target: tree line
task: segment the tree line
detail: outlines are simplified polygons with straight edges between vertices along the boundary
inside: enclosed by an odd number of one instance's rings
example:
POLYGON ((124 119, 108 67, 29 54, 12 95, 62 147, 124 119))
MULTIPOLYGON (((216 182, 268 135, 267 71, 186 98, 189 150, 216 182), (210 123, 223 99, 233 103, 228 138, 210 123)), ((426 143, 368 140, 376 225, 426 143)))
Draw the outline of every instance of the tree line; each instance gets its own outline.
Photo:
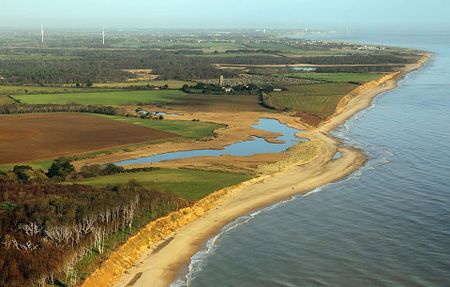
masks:
POLYGON ((128 116, 128 113, 124 109, 110 106, 94 105, 65 104, 31 104, 14 103, 8 104, 0 105, 0 114, 14 114, 37 113, 69 112, 92 113, 110 115, 128 116))
POLYGON ((304 64, 319 65, 324 64, 333 65, 356 64, 366 65, 375 64, 397 64, 401 65, 415 62, 419 58, 408 57, 404 57, 396 55, 384 54, 375 54, 373 55, 355 55, 333 56, 321 56, 295 57, 276 57, 264 55, 258 56, 247 56, 225 57, 221 57, 207 58, 210 63, 245 65, 285 65, 301 63, 304 64))
MULTIPOLYGON (((0 175, 0 286, 43 286, 48 283, 60 286, 74 286, 83 278, 76 266, 81 259, 90 254, 99 255, 107 251, 109 239, 122 235, 118 245, 141 226, 151 220, 188 205, 188 202, 172 195, 154 190, 148 190, 133 181, 121 186, 109 186, 102 188, 73 184, 59 184, 57 179, 65 180, 70 175, 77 174, 68 160, 59 160, 54 162, 47 172, 35 171, 29 166, 15 166, 12 171, 0 175)), ((83 168, 79 176, 97 176, 124 172, 122 168, 112 165, 83 168)))

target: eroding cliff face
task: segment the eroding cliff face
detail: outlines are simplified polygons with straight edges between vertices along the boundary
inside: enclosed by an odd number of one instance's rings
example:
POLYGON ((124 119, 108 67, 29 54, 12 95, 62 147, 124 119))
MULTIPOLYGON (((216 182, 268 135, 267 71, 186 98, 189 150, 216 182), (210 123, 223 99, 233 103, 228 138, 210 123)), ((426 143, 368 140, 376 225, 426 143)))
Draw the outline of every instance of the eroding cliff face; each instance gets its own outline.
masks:
POLYGON ((135 262, 149 249, 154 249, 165 239, 169 238, 177 229, 192 222, 203 215, 237 190, 263 180, 268 176, 262 176, 231 187, 225 188, 209 195, 196 203, 191 207, 185 208, 153 221, 147 225, 135 235, 131 237, 108 258, 82 285, 83 287, 113 286, 124 272, 132 267, 135 262))
POLYGON ((332 117, 342 112, 350 101, 357 96, 367 91, 378 87, 382 85, 391 80, 398 78, 403 73, 400 71, 388 74, 377 80, 368 82, 356 88, 349 93, 340 100, 336 108, 335 114, 332 117))
POLYGON ((286 152, 287 156, 283 161, 258 168, 259 177, 243 182, 237 185, 225 188, 217 191, 196 202, 193 206, 179 210, 149 223, 135 235, 131 237, 108 258, 82 285, 84 287, 113 286, 125 272, 133 266, 145 252, 150 249, 154 249, 166 239, 170 237, 177 229, 190 223, 197 219, 242 188, 264 181, 275 173, 284 170, 294 164, 303 164, 312 160, 316 157, 320 150, 322 143, 318 141, 312 141, 296 145, 286 152))

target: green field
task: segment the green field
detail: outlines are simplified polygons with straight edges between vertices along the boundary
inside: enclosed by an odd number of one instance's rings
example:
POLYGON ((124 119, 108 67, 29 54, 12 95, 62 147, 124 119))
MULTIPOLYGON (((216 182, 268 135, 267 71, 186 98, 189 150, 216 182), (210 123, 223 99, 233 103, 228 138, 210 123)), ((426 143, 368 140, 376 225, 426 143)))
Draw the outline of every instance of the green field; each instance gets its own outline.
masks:
POLYGON ((282 56, 269 52, 246 52, 220 53, 216 53, 212 52, 214 53, 194 54, 186 54, 186 56, 193 57, 210 57, 214 58, 221 57, 219 58, 234 57, 245 57, 243 56, 249 57, 253 56, 254 57, 263 56, 276 57, 280 57, 282 56))
POLYGON ((109 90, 103 89, 82 88, 66 87, 55 87, 37 86, 23 85, 25 86, 11 85, 0 85, 0 95, 11 95, 34 94, 61 94, 66 93, 95 92, 104 92, 109 90))
MULTIPOLYGON (((53 162, 52 160, 48 160, 44 161, 40 161, 24 163, 27 165, 31 167, 35 170, 46 170, 50 167, 53 162)), ((13 164, 4 164, 0 165, 0 171, 5 172, 7 172, 13 170, 14 166, 18 164, 15 163, 13 164)))
POLYGON ((358 86, 358 85, 346 83, 328 83, 324 84, 306 85, 294 86, 290 86, 288 91, 271 94, 268 103, 273 106, 279 109, 286 109, 288 110, 305 112, 315 114, 322 117, 326 117, 333 114, 340 99, 358 86))
POLYGON ((154 188, 166 192, 171 192, 182 198, 190 200, 197 200, 219 189, 229 186, 234 185, 251 178, 252 175, 232 173, 191 170, 179 169, 181 170, 167 169, 160 169, 152 171, 120 174, 94 178, 90 178, 79 181, 80 184, 85 184, 102 187, 100 186, 124 184, 131 180, 135 180, 147 188, 154 188))
POLYGON ((185 138, 201 138, 210 136, 213 134, 214 130, 223 127, 222 125, 213 123, 203 122, 198 122, 182 120, 154 120, 115 116, 97 115, 103 117, 128 123, 140 125, 159 130, 165 131, 177 134, 185 138))
POLYGON ((177 90, 146 90, 144 91, 124 91, 108 92, 86 93, 49 94, 21 95, 14 96, 14 98, 18 100, 22 103, 33 104, 70 104, 68 103, 99 105, 117 105, 146 104, 165 104, 182 97, 186 95, 185 93, 177 90))
POLYGON ((217 51, 222 52, 228 50, 240 49, 244 49, 246 47, 242 44, 225 41, 204 41, 200 42, 194 41, 185 41, 181 39, 180 40, 172 41, 161 39, 163 40, 157 39, 159 40, 150 39, 144 42, 144 41, 139 42, 132 38, 128 39, 119 40, 112 44, 111 43, 111 47, 122 48, 150 48, 173 49, 197 49, 202 50, 206 52, 211 51, 217 51))
POLYGON ((337 83, 354 82, 352 83, 363 83, 375 80, 377 80, 383 76, 383 74, 375 73, 304 73, 298 72, 300 73, 292 73, 277 75, 283 77, 296 78, 307 79, 323 81, 337 83))

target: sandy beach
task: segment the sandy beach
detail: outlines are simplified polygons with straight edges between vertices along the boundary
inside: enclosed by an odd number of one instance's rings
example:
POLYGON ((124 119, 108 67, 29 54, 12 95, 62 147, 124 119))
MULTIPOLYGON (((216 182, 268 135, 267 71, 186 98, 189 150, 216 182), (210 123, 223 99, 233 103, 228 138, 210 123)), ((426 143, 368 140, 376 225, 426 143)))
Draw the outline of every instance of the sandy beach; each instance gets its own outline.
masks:
POLYGON ((107 275, 106 269, 102 270, 105 264, 113 264, 106 262, 89 278, 85 281, 84 286, 115 286, 168 286, 175 280, 180 268, 189 263, 191 257, 202 247, 206 240, 219 232, 222 227, 239 217, 296 195, 306 193, 321 186, 341 179, 349 175, 361 167, 368 160, 362 151, 349 147, 343 147, 340 142, 327 134, 339 126, 356 113, 368 107, 376 96, 397 87, 397 81, 410 72, 421 67, 432 55, 426 54, 418 63, 407 66, 400 75, 377 86, 363 91, 349 98, 343 109, 318 128, 308 131, 308 137, 313 141, 321 142, 320 151, 316 157, 306 162, 298 162, 279 172, 269 176, 265 176, 251 184, 244 185, 236 188, 202 216, 185 225, 178 228, 168 236, 159 240, 159 247, 146 248, 138 262, 127 262, 134 266, 125 272, 118 270, 112 274, 107 275), (336 160, 332 159, 337 151, 341 151, 342 157, 336 160))

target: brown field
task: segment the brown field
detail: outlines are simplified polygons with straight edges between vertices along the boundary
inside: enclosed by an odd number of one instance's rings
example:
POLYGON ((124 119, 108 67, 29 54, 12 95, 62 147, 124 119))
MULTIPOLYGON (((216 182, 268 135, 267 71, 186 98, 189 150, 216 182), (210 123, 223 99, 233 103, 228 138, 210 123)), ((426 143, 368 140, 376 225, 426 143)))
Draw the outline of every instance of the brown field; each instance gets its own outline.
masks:
POLYGON ((107 119, 90 115, 62 113, 60 114, 14 115, 0 116, 0 164, 14 163, 56 158, 61 156, 65 156, 96 151, 118 146, 122 146, 174 137, 178 135, 145 127, 107 119))
POLYGON ((203 94, 190 94, 174 101, 168 104, 170 108, 192 112, 215 112, 258 111, 269 111, 265 108, 259 103, 259 95, 225 95, 203 94))

